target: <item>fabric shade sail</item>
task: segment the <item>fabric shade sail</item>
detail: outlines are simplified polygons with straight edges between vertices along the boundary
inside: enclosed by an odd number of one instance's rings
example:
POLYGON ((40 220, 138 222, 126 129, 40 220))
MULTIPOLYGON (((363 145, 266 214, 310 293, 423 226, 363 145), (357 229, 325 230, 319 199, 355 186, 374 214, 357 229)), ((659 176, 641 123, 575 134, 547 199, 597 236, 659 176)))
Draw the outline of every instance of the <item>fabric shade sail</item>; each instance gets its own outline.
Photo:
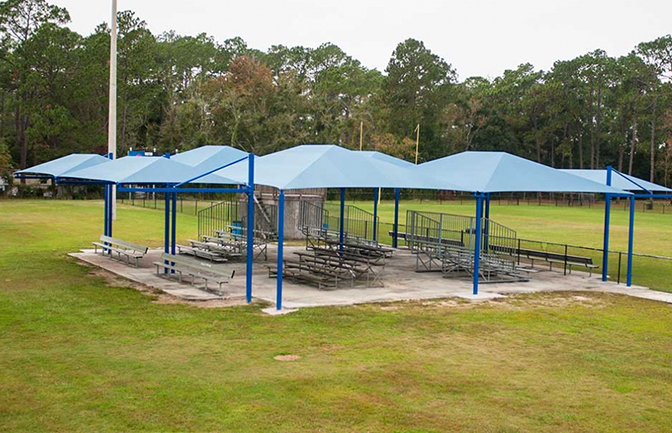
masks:
MULTIPOLYGON (((473 192, 486 193, 517 192, 569 192, 602 193, 628 195, 625 191, 596 182, 516 156, 503 152, 490 152, 468 151, 424 163, 418 166, 416 170, 425 175, 445 180, 447 184, 458 183, 466 190, 473 192)), ((450 189, 448 186, 441 189, 450 189)))
MULTIPOLYGON (((659 192, 672 193, 672 189, 632 176, 623 174, 623 176, 615 172, 612 173, 611 186, 626 191, 641 192, 647 190, 653 192, 659 192)), ((571 174, 605 185, 607 184, 607 169, 563 169, 562 171, 571 174)))
MULTIPOLYGON (((99 165, 68 173, 59 179, 93 181, 120 184, 174 184, 181 183, 199 176, 205 172, 166 157, 127 156, 99 165)), ((219 176, 211 174, 197 180, 192 183, 209 184, 225 184, 229 185, 242 183, 219 176)), ((248 164, 240 163, 246 167, 248 164)))
POLYGON ((176 154, 170 159, 195 168, 201 172, 207 172, 219 168, 248 156, 249 154, 241 150, 228 146, 223 146, 207 145, 176 154))
MULTIPOLYGON (((392 164, 358 151, 353 151, 334 145, 301 145, 258 158, 255 163, 255 183, 284 190, 317 188, 404 188, 427 189, 447 189, 462 190, 459 185, 454 185, 435 179, 396 164, 392 164)), ((247 175, 245 167, 233 166, 216 172, 216 174, 243 182, 247 175)))
POLYGON ((76 171, 95 166, 101 164, 110 162, 110 160, 100 155, 94 154, 71 154, 51 161, 28 168, 15 172, 14 176, 18 178, 23 177, 34 177, 55 178, 76 171))
POLYGON ((368 157, 385 162, 399 166, 408 168, 414 166, 414 164, 410 162, 381 152, 375 151, 361 151, 360 153, 367 157, 368 157))

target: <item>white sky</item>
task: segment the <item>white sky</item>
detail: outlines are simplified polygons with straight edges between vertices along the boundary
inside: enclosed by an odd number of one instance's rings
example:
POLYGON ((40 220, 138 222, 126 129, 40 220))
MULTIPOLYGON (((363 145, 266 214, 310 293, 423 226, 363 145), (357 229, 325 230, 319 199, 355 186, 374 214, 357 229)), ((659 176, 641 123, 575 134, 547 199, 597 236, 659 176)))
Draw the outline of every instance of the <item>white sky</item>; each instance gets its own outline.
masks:
MULTIPOLYGON (((627 54, 639 42, 648 41, 672 32, 672 0, 443 0, 243 0, 233 1, 211 0, 118 0, 120 10, 130 9, 147 22, 154 34, 173 29, 179 34, 194 35, 205 31, 219 41, 239 35, 252 47, 265 51, 269 46, 277 44, 314 47, 324 42, 333 42, 368 67, 384 70, 392 52, 398 43, 410 37, 422 40, 429 49, 453 65, 461 80, 474 75, 493 77, 524 62, 529 62, 538 68, 548 70, 555 60, 572 58, 598 48, 613 56, 627 54)), ((102 21, 109 21, 112 0, 49 0, 53 4, 68 8, 72 18, 71 28, 86 36, 102 21)))

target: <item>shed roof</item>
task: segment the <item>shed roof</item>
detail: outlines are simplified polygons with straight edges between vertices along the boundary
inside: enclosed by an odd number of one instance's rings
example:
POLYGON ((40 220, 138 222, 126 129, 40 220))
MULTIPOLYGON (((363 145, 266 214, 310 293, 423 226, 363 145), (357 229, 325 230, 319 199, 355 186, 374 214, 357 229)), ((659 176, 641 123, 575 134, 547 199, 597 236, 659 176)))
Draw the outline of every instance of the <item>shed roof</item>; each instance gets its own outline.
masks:
MULTIPOLYGON (((126 156, 106 163, 76 171, 70 172, 60 178, 98 181, 122 184, 175 184, 189 180, 202 174, 204 172, 195 168, 165 157, 126 156)), ((239 184, 235 181, 212 174, 197 180, 192 183, 211 184, 239 184)))
MULTIPOLYGON (((641 192, 647 190, 654 192, 672 192, 672 189, 632 176, 624 174, 624 176, 632 181, 629 181, 617 173, 612 173, 612 179, 611 186, 626 191, 641 192)), ((575 175, 599 183, 606 185, 607 175, 607 169, 563 169, 561 171, 575 175)))
POLYGON ((236 161, 248 156, 249 154, 241 150, 228 146, 206 145, 177 154, 171 157, 171 159, 196 168, 202 172, 206 172, 236 161))
MULTIPOLYGON (((301 145, 258 158, 255 163, 255 184, 265 185, 284 190, 315 188, 396 188, 438 189, 440 184, 449 185, 446 181, 440 182, 436 179, 427 177, 410 169, 395 165, 356 151, 352 151, 336 145, 301 145)), ((216 172, 216 173, 243 182, 247 175, 245 167, 233 166, 216 172)), ((457 184, 444 189, 462 190, 457 184)))
POLYGON ((418 166, 417 170, 422 173, 444 179, 449 183, 460 183, 467 191, 486 193, 513 192, 577 192, 626 194, 624 191, 577 176, 516 156, 503 152, 468 151, 424 163, 418 166))
POLYGON ((110 162, 110 160, 100 155, 94 154, 71 154, 54 160, 18 171, 14 173, 14 177, 30 176, 54 178, 72 172, 94 166, 100 164, 110 162))

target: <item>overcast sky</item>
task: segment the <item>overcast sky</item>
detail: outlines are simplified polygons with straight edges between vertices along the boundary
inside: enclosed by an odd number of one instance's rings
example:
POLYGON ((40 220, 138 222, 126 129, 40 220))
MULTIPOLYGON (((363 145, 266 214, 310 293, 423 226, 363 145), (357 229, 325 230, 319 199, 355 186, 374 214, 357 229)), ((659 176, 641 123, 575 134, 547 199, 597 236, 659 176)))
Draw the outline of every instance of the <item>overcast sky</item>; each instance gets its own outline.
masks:
MULTIPOLYGON (((555 60, 572 58, 600 47, 613 56, 626 54, 639 42, 648 41, 672 32, 672 0, 443 0, 247 0, 233 1, 211 0, 118 0, 120 10, 130 9, 147 22, 154 34, 173 29, 180 34, 191 35, 206 32, 219 41, 239 35, 252 47, 265 51, 269 46, 277 44, 315 47, 324 42, 333 42, 368 67, 384 70, 396 44, 410 37, 424 41, 425 45, 456 68, 461 80, 474 75, 493 77, 524 62, 529 62, 538 68, 548 70, 555 60)), ((97 24, 109 21, 112 0, 50 0, 55 4, 66 7, 72 16, 71 28, 85 35, 91 33, 97 24)))

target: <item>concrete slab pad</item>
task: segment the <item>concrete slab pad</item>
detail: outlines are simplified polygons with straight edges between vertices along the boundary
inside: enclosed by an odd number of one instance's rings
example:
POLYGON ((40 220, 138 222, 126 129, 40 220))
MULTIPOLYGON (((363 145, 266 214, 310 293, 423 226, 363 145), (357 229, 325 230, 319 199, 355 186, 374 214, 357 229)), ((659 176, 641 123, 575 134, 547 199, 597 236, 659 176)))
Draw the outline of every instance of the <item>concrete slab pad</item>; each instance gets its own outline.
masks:
POLYGON ((276 307, 270 307, 260 310, 263 312, 269 315, 273 316, 277 316, 290 314, 295 312, 299 310, 297 309, 282 308, 280 311, 279 309, 278 311, 276 307))
MULTIPOLYGON (((444 278, 440 272, 415 272, 415 256, 405 249, 399 249, 384 268, 384 287, 355 286, 339 288, 335 290, 319 290, 315 287, 285 280, 283 292, 283 312, 308 307, 333 306, 344 306, 358 304, 448 298, 454 297, 471 301, 480 301, 500 298, 515 294, 560 291, 589 291, 615 293, 663 302, 672 303, 672 293, 657 292, 640 286, 627 287, 613 282, 602 282, 599 275, 575 271, 570 275, 565 276, 560 272, 538 268, 536 273, 530 275, 531 280, 526 282, 482 284, 478 295, 472 295, 471 278, 444 278)), ((227 294, 220 296, 207 292, 198 281, 193 285, 157 276, 153 262, 160 260, 161 250, 155 249, 149 252, 136 268, 100 255, 94 254, 93 250, 84 250, 71 256, 130 280, 165 292, 185 300, 194 301, 240 298, 245 296, 245 263, 241 261, 213 265, 231 271, 235 270, 236 277, 221 287, 227 294)), ((276 280, 269 278, 267 266, 276 263, 276 248, 270 245, 268 262, 256 261, 253 270, 253 295, 255 299, 265 301, 274 306, 276 298, 276 280)), ((285 246, 285 258, 305 249, 297 246, 285 246)))

